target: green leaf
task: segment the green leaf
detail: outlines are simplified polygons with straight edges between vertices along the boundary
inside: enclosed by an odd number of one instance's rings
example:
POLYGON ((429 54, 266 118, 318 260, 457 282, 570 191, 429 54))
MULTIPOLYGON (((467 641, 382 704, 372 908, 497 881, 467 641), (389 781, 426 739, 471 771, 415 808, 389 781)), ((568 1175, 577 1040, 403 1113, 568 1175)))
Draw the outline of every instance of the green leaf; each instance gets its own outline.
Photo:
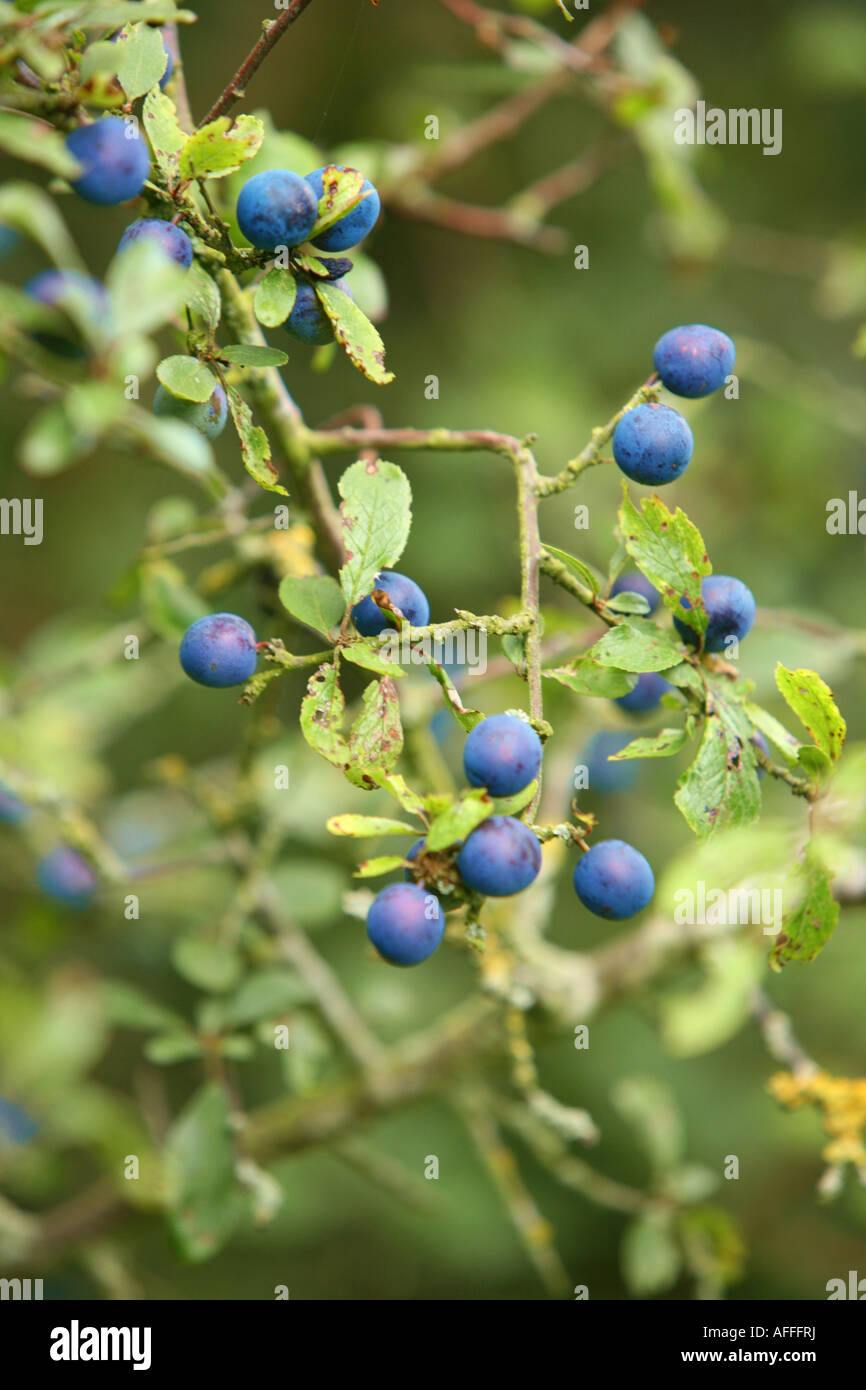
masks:
POLYGON ((828 772, 832 766, 830 757, 815 745, 803 744, 798 751, 798 764, 810 779, 820 781, 828 772))
POLYGON ((381 570, 390 568, 399 558, 406 544, 411 526, 411 490, 407 477, 397 465, 377 458, 375 462, 358 461, 345 470, 338 485, 342 501, 341 512, 346 560, 340 571, 340 582, 348 607, 352 606, 373 591, 375 577, 381 570))
POLYGON ((624 1280, 630 1292, 638 1299, 665 1291, 676 1283, 682 1268, 683 1256, 673 1233, 673 1211, 658 1211, 641 1214, 627 1226, 622 1240, 621 1257, 624 1280))
POLYGON ((745 753, 733 731, 718 717, 706 718, 702 738, 696 758, 680 779, 674 800, 690 827, 699 838, 706 838, 722 825, 747 824, 756 819, 760 812, 761 798, 753 757, 745 753))
POLYGON ((612 761, 640 758, 659 758, 671 756, 679 751, 684 746, 687 736, 685 728, 664 728, 656 736, 635 739, 619 752, 608 757, 612 761))
POLYGON ((646 599, 642 595, 626 591, 622 591, 616 595, 605 600, 605 607, 612 612, 629 615, 646 616, 649 612, 649 605, 646 599))
POLYGON ((185 287, 185 303, 194 313, 200 317, 211 330, 215 330, 219 324, 221 316, 221 295, 217 284, 199 262, 194 260, 187 273, 185 287))
POLYGON ((142 23, 129 26, 118 37, 119 62, 117 74, 128 100, 132 101, 148 92, 157 85, 165 73, 168 62, 161 31, 157 28, 142 23))
POLYGON ((109 1023, 117 1027, 145 1031, 155 1031, 175 1029, 183 1029, 187 1025, 182 1017, 148 996, 136 987, 123 981, 106 981, 102 986, 100 992, 103 1015, 109 1023))
POLYGON ((166 1139, 165 1154, 171 1192, 170 1229, 185 1259, 198 1262, 215 1255, 233 1231, 248 1203, 237 1183, 235 1173, 236 1155, 225 1090, 218 1082, 210 1082, 198 1092, 171 1127, 166 1139))
POLYGON ((352 837, 377 837, 382 835, 405 834, 418 835, 418 827, 404 822, 378 816, 368 816, 357 814, 341 814, 329 818, 326 823, 327 830, 333 835, 352 837))
POLYGON ((484 789, 478 788, 465 794, 435 817, 425 838, 425 849, 431 852, 443 850, 466 838, 479 825, 496 812, 495 804, 484 789))
POLYGON ((386 659, 379 651, 373 638, 343 647, 341 653, 343 658, 361 667, 382 675, 401 678, 407 674, 403 667, 386 659))
POLYGON ((653 1174, 658 1176, 667 1172, 681 1161, 685 1147, 683 1125, 672 1095, 665 1083, 651 1076, 627 1077, 616 1083, 611 1098, 618 1111, 634 1127, 641 1146, 650 1161, 653 1174))
POLYGON ((403 749, 403 735, 398 694, 391 678, 385 677, 366 686, 362 698, 362 708, 349 733, 348 744, 351 764, 346 770, 347 777, 356 785, 367 789, 376 784, 366 773, 367 767, 391 771, 403 749))
POLYGON ((601 665, 637 673, 662 671, 683 661, 683 645, 651 623, 635 619, 620 624, 609 630, 586 655, 601 665))
POLYGON ((319 215, 309 237, 310 241, 332 226, 360 203, 364 194, 364 175, 356 170, 329 165, 323 171, 323 192, 319 202, 319 215))
POLYGON ((209 992, 221 993, 230 989, 236 984, 242 969, 242 964, 237 952, 222 942, 193 936, 179 938, 173 945, 172 958, 175 968, 181 976, 196 987, 209 992))
POLYGON ((156 86, 148 92, 143 108, 144 127, 158 165, 170 183, 178 182, 180 173, 180 156, 188 138, 179 123, 175 103, 156 86))
POLYGON ((425 810, 425 803, 422 797, 409 788, 402 776, 394 773, 388 774, 381 771, 371 770, 370 774, 377 785, 390 792, 405 811, 420 816, 425 810))
POLYGON ((182 355, 174 355, 161 360, 156 369, 156 375, 161 384, 173 395, 189 401, 202 403, 208 401, 218 386, 217 379, 207 366, 194 357, 182 355))
POLYGON ((334 329, 336 339, 344 349, 355 367, 373 382, 382 385, 387 384, 394 380, 394 373, 385 367, 385 348, 378 331, 349 296, 332 282, 318 281, 315 285, 315 291, 334 329))
POLYGON ((290 575, 283 578, 279 587, 280 602, 297 621, 327 637, 342 621, 345 611, 345 604, 342 593, 336 581, 330 576, 308 576, 298 577, 290 575))
POLYGON ((271 459, 270 444, 264 429, 254 424, 250 407, 234 388, 229 387, 227 392, 229 406, 236 431, 240 442, 244 466, 249 475, 265 490, 288 496, 287 490, 279 481, 279 474, 271 459))
POLYGON ((722 1045, 737 1033, 749 1019, 755 989, 764 969, 764 962, 751 939, 723 939, 713 942, 701 952, 701 960, 706 972, 704 980, 693 990, 672 992, 662 999, 660 1008, 662 1037, 666 1048, 675 1057, 689 1057, 704 1054, 722 1045))
POLYGON ((53 264, 64 268, 83 269, 79 253, 53 200, 44 190, 31 183, 11 182, 0 187, 0 222, 20 232, 39 246, 53 264))
POLYGON ((64 137, 43 121, 3 110, 0 114, 0 151, 6 155, 41 167, 53 174, 71 181, 77 178, 82 172, 80 165, 67 148, 64 137))
POLYGON ((266 273, 256 289, 253 304, 255 316, 263 326, 272 328, 282 325, 289 317, 293 309, 297 291, 297 282, 289 270, 273 266, 266 273))
POLYGON ((425 663, 432 676, 436 679, 442 690, 446 701, 446 706, 458 724, 465 732, 469 732, 485 717, 482 712, 464 706, 458 691, 447 672, 441 664, 430 658, 425 663))
POLYGON ((81 437, 74 427, 66 409, 61 403, 48 407, 35 416, 25 429, 18 443, 18 456, 23 469, 35 476, 52 476, 71 466, 90 451, 92 442, 81 437))
POLYGON ((782 724, 760 706, 747 701, 743 705, 744 712, 755 728, 761 731, 775 750, 781 754, 785 762, 792 765, 798 761, 798 752, 802 745, 782 724))
POLYGON ((498 797, 494 799, 495 812, 497 815, 516 816, 527 806, 531 803, 537 791, 539 781, 535 779, 519 792, 507 797, 498 797))
POLYGON ((264 126, 257 117, 244 114, 233 124, 231 118, 222 116, 202 127, 189 137, 180 154, 179 166, 181 175, 186 179, 222 178, 232 173, 257 153, 264 137, 264 126))
POLYGON ((826 944, 838 921, 839 905, 832 896, 831 886, 833 875, 822 862, 813 848, 809 846, 802 861, 798 864, 789 880, 792 891, 799 897, 798 905, 783 918, 782 929, 774 942, 769 964, 777 971, 790 961, 809 961, 815 958, 826 944))
POLYGON ((224 1026, 243 1027, 262 1019, 278 1019, 288 1014, 300 1004, 307 1002, 310 997, 309 988, 298 976, 288 970, 276 968, 262 970, 248 977, 241 985, 234 996, 223 1003, 220 1011, 224 1026))
POLYGON ((177 316, 184 301, 186 273, 178 264, 168 258, 159 246, 142 238, 113 259, 108 269, 105 282, 111 298, 111 319, 118 336, 127 337, 134 333, 150 333, 177 316))
POLYGON ((354 876, 360 878, 368 878, 381 876, 392 872, 402 867, 405 861, 403 856, 396 855, 382 856, 364 861, 360 864, 355 872, 354 876))
POLYGON ((251 344, 234 344, 218 348, 220 357, 233 364, 245 367, 265 368, 285 365, 289 359, 287 354, 281 350, 266 346, 251 344))
POLYGON ((310 747, 338 768, 345 769, 349 761, 349 750, 341 731, 345 710, 345 702, 339 683, 338 661, 323 663, 309 679, 306 694, 301 705, 300 721, 303 735, 310 747))
POLYGON ((694 631, 703 633, 708 619, 701 595, 701 579, 712 571, 704 542, 698 530, 680 508, 672 514, 658 496, 642 497, 640 512, 632 503, 625 482, 619 515, 619 524, 628 553, 659 591, 666 606, 687 622, 694 631), (681 601, 684 595, 692 606, 686 611, 681 601))
POLYGON ((541 670, 542 676, 556 681, 577 694, 606 698, 617 698, 632 689, 636 683, 636 677, 629 673, 597 664, 590 656, 586 655, 577 659, 566 667, 541 670))
POLYGON ((545 543, 542 548, 554 558, 561 562, 579 581, 597 595, 600 591, 601 585, 598 576, 587 564, 565 551, 545 543))
POLYGON ((146 621, 153 630, 169 642, 179 642, 190 624, 209 612, 209 608, 196 592, 189 586, 182 570, 166 558, 155 558, 142 565, 140 573, 141 608, 146 621))
POLYGON ((144 1053, 147 1060, 156 1065, 169 1065, 202 1057, 204 1049, 201 1040, 190 1032, 184 1032, 160 1034, 153 1037, 145 1044, 144 1053))
POLYGON ((806 669, 789 670, 778 662, 775 672, 776 684, 785 701, 808 730, 816 744, 827 757, 835 761, 841 753, 846 735, 846 725, 836 705, 831 691, 824 681, 813 671, 806 669))

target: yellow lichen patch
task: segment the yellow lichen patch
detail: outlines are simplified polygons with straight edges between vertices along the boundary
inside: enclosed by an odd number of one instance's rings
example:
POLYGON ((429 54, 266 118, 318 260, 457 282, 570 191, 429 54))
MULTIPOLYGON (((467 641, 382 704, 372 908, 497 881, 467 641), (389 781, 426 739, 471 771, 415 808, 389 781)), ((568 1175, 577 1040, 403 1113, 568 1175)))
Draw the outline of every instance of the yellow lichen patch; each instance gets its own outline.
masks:
POLYGON ((820 1108, 829 1142, 823 1148, 823 1156, 828 1163, 836 1165, 850 1163, 860 1167, 866 1166, 866 1078, 838 1078, 822 1070, 808 1075, 800 1076, 785 1072, 774 1075, 768 1084, 769 1090, 780 1103, 791 1109, 809 1104, 820 1108))

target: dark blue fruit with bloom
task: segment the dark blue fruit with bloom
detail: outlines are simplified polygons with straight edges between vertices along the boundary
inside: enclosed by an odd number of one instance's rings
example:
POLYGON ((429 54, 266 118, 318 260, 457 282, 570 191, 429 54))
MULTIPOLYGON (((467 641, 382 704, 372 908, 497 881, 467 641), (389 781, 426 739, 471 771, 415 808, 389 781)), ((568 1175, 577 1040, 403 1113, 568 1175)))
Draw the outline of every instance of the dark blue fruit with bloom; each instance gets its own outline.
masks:
POLYGON ((664 386, 675 395, 688 398, 703 397, 718 389, 733 370, 736 355, 734 342, 725 334, 704 324, 682 325, 670 330, 659 339, 654 348, 654 364, 664 386))
MULTIPOLYGON (((379 194, 370 180, 365 178, 363 186, 363 195, 359 203, 330 227, 315 238, 312 244, 318 248, 331 252, 338 252, 354 247, 368 235, 378 219, 381 207, 379 194)), ((307 175, 307 181, 314 193, 318 205, 324 191, 324 176, 327 165, 307 175)))
POLYGON ((642 910, 651 900, 655 888, 653 872, 646 858, 634 847, 620 840, 601 841, 593 846, 582 856, 574 870, 574 888, 581 902, 596 915, 615 920, 630 918, 642 910))
MULTIPOLYGON (((759 731, 755 731, 750 741, 762 753, 768 758, 771 756, 768 742, 764 735, 759 731)), ((759 780, 763 778, 766 770, 759 765, 756 768, 757 776, 759 780)))
POLYGON ((658 607, 661 597, 659 592, 647 577, 641 571, 626 571, 619 575, 611 587, 610 596, 612 597, 625 592, 637 594, 645 599, 649 606, 649 614, 654 613, 658 607))
MULTIPOLYGON (((47 306, 68 312, 70 305, 77 302, 96 324, 105 324, 109 316, 109 298, 103 285, 93 277, 74 270, 60 270, 52 269, 37 273, 24 284, 24 292, 33 299, 47 306)), ((34 339, 47 349, 61 356, 81 358, 84 354, 78 329, 70 322, 68 335, 38 331, 33 334, 34 339)))
POLYGON ((639 675, 635 686, 624 695, 615 699, 615 703, 631 714, 644 713, 656 708, 664 694, 673 689, 670 683, 657 672, 646 672, 639 675))
POLYGON ((32 809, 6 787, 0 784, 0 822, 12 824, 19 824, 28 817, 32 809))
POLYGON ((256 174, 244 184, 237 202, 237 218, 241 232, 254 245, 264 250, 273 251, 282 246, 293 247, 306 241, 318 215, 318 201, 308 182, 298 174, 288 170, 272 169, 256 174))
MULTIPOLYGON (((333 326, 314 289, 313 285, 305 281, 299 281, 292 311, 284 326, 291 335, 300 341, 316 345, 323 345, 332 341, 334 337, 333 326)), ((333 282, 335 286, 351 297, 351 293, 345 280, 339 279, 333 282)))
POLYGON ((180 663, 185 673, 201 685, 222 688, 244 684, 254 674, 257 659, 256 646, 256 635, 251 625, 238 615, 227 613, 217 613, 200 618, 187 629, 180 646, 180 663))
POLYGON ((629 411, 621 418, 615 429, 613 437, 613 453, 615 461, 623 472, 634 481, 646 485, 662 485, 673 481, 684 472, 691 458, 694 444, 692 432, 686 420, 673 408, 660 403, 644 403, 629 411))
MULTIPOLYGON (((423 847, 425 843, 424 837, 419 837, 413 844, 404 857, 413 863, 417 858, 418 854, 423 847)), ((404 879, 408 882, 415 882, 414 874, 408 869, 404 869, 404 879)))
POLYGON ((193 246, 189 237, 178 225, 159 219, 145 218, 132 223, 125 231, 118 245, 118 251, 122 252, 130 246, 141 240, 155 244, 184 269, 188 269, 193 259, 193 246))
POLYGON ((23 1144, 28 1142, 37 1134, 39 1126, 36 1121, 20 1106, 4 1097, 0 1097, 0 1145, 23 1144))
POLYGON ((492 797, 509 797, 522 790, 538 776, 543 751, 540 737, 529 724, 513 715, 503 714, 488 717, 480 721, 470 732, 465 743, 463 763, 466 778, 474 787, 486 787, 492 797))
POLYGON ((66 136, 66 145, 70 152, 83 168, 83 174, 71 186, 86 201, 101 205, 119 204, 138 196, 150 172, 150 160, 147 144, 136 124, 115 116, 107 116, 89 125, 79 126, 66 136))
POLYGON ((429 958, 441 943, 445 926, 445 916, 438 899, 419 885, 412 883, 396 883, 388 886, 377 895, 369 910, 366 922, 368 937, 380 955, 391 964, 402 966, 415 965, 429 958))
POLYGON ((626 790, 633 786, 638 776, 637 761, 610 762, 610 758, 632 741, 632 734, 609 731, 600 731, 593 735, 583 750, 579 761, 586 769, 589 792, 613 793, 626 790))
MULTIPOLYGON (((412 627, 424 627, 430 622, 430 606, 425 594, 413 580, 398 572, 382 571, 375 578, 375 588, 382 590, 388 595, 392 603, 399 609, 412 627)), ((357 630, 363 636, 369 637, 377 635, 392 625, 370 596, 367 596, 352 608, 351 616, 357 630)))
MULTIPOLYGON (((733 641, 739 641, 750 631, 756 617, 756 604, 753 594, 742 581, 730 576, 713 575, 703 578, 701 585, 701 594, 709 619, 703 640, 705 649, 710 652, 721 652, 733 641)), ((685 641, 693 645, 699 645, 700 636, 681 619, 675 617, 674 622, 678 631, 685 641)), ((691 606, 685 596, 682 601, 685 607, 691 606)))
POLYGON ((45 894, 66 905, 76 908, 83 908, 88 905, 97 888, 97 880, 88 862, 71 846, 60 845, 46 855, 37 866, 36 875, 37 883, 45 894))
POLYGON ((210 440, 219 436, 225 428, 227 417, 227 403, 225 391, 222 386, 218 384, 208 400, 202 403, 190 401, 174 395, 160 384, 155 395, 153 405, 154 413, 158 416, 175 418, 184 421, 210 440))
POLYGON ((521 821, 507 816, 493 816, 483 822, 468 836, 458 856, 457 867, 463 883, 471 890, 488 896, 503 897, 513 895, 528 887, 538 875, 542 861, 539 843, 531 829, 521 821))

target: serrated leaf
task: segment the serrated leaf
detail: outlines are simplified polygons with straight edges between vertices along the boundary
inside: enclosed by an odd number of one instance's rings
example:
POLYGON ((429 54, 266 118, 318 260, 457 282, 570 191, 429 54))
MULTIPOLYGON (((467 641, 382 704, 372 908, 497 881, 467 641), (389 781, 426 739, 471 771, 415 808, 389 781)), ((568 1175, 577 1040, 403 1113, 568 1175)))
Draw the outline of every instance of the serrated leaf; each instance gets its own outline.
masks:
POLYGON ((381 876, 395 871, 404 865, 404 857, 399 855, 392 855, 388 856, 382 856, 361 862, 354 873, 354 877, 361 878, 369 878, 381 876))
POLYGON ((222 116, 200 128, 188 138, 180 154, 179 165, 181 175, 187 179, 223 178, 232 173, 258 152, 264 137, 264 126, 257 117, 245 114, 239 116, 234 124, 230 117, 222 116))
POLYGON ((148 92, 157 85, 165 73, 168 59, 164 46, 161 30, 143 23, 128 26, 117 39, 119 58, 117 76, 128 100, 132 101, 148 92))
POLYGON ((586 655, 600 665, 636 673, 661 671, 683 662, 683 645, 650 622, 633 619, 610 629, 586 655))
POLYGON ((315 291, 334 329, 335 337, 346 352, 353 365, 375 384, 385 385, 394 380, 394 373, 385 367, 385 346, 377 330, 351 298, 334 283, 326 281, 316 281, 315 291))
POLYGON ((174 355, 164 359, 157 365, 156 374, 159 381, 171 394, 186 400, 202 403, 208 401, 218 386, 217 379, 207 366, 194 357, 183 355, 174 355))
POLYGON ((218 285, 198 261, 194 260, 187 272, 185 288, 185 304, 202 319, 212 331, 218 327, 221 317, 221 295, 218 285))
POLYGON ((286 365, 289 359, 288 354, 281 350, 267 346, 252 344, 234 344, 219 347, 219 356, 232 364, 247 367, 262 368, 286 365))
POLYGON ((830 689, 816 672, 806 669, 789 670, 778 662, 775 672, 776 685, 786 702, 810 733, 819 749, 834 762, 841 754, 846 734, 846 724, 837 707, 830 689))
POLYGON ((640 569, 659 591, 666 606, 686 621, 693 630, 701 633, 705 630, 708 619, 701 595, 701 579, 712 572, 704 541, 698 530, 680 508, 672 514, 657 495, 642 498, 639 511, 632 503, 624 482, 622 503, 619 512, 620 529, 628 552, 640 569), (681 602, 684 595, 691 605, 687 611, 681 602))
POLYGON ((173 1235, 186 1259, 197 1262, 215 1255, 231 1233, 247 1206, 247 1201, 237 1183, 235 1145, 225 1089, 217 1082, 209 1082, 197 1093, 171 1127, 166 1139, 165 1156, 171 1191, 169 1223, 173 1235))
POLYGON ((781 930, 774 943, 770 957, 770 965, 778 971, 789 961, 809 961, 815 958, 826 944, 838 921, 839 905, 832 896, 831 885, 833 875, 821 861, 814 850, 810 848, 789 879, 792 890, 799 896, 798 906, 784 916, 781 930))
POLYGON ((335 766, 345 769, 349 761, 349 750, 341 731, 345 712, 345 702, 339 683, 339 672, 337 660, 323 663, 309 679, 306 694, 302 702, 300 718, 302 732, 309 746, 335 766))
POLYGON ((443 850, 463 840, 479 825, 496 812, 495 803, 482 788, 467 793, 435 816, 425 839, 425 850, 432 852, 443 850))
POLYGON ((326 823, 327 830, 333 835, 345 837, 377 837, 382 835, 405 834, 418 835, 418 827, 404 822, 385 817, 354 814, 343 814, 330 817, 326 823))
POLYGON ((264 429, 254 423, 250 407, 234 388, 228 387, 228 401, 234 425, 239 438, 244 466, 249 475, 265 490, 288 496, 287 490, 279 481, 279 474, 271 459, 270 444, 264 429))
POLYGON ((373 591, 376 574, 396 563, 403 551, 410 531, 412 494, 408 479, 398 466, 381 459, 372 462, 358 461, 345 470, 338 485, 342 500, 341 513, 346 560, 340 571, 340 582, 349 608, 373 591))
POLYGON ((600 581, 597 575, 587 564, 563 550, 545 543, 542 548, 554 558, 559 561, 582 583, 594 593, 599 594, 601 586, 600 581))
POLYGON ((81 173, 81 166, 68 149, 64 137, 43 121, 3 110, 0 114, 0 150, 6 155, 40 167, 59 177, 74 181, 81 173))
POLYGON ((672 756, 684 746, 687 736, 685 728, 672 729, 666 727, 653 737, 644 737, 633 740, 618 753, 608 755, 608 761, 620 761, 641 758, 658 758, 672 756))
POLYGON ((377 674, 400 678, 407 674, 403 667, 386 659, 380 652, 373 639, 358 642, 342 647, 342 656, 352 663, 377 674))
POLYGON ((748 824, 760 814, 761 796, 753 758, 746 753, 732 730, 724 724, 721 718, 714 716, 706 719, 702 738, 696 758, 680 779, 674 800, 690 827, 699 838, 706 838, 722 825, 748 824))
POLYGON ((560 684, 578 694, 603 698, 617 698, 632 689, 636 683, 636 677, 630 673, 599 665, 588 655, 577 659, 567 667, 544 669, 541 673, 543 677, 555 680, 560 684))
POLYGON ((342 621, 345 611, 345 602, 338 583, 330 576, 305 576, 299 577, 288 575, 281 581, 279 589, 280 602, 297 621, 327 637, 342 621))
POLYGON ((297 291, 297 281, 288 269, 273 267, 266 272, 256 289, 253 304, 255 315, 259 323, 266 327, 276 327, 282 325, 289 317, 293 309, 297 291))
POLYGON ((367 767, 391 771, 403 749, 403 733, 397 691, 390 677, 385 677, 378 681, 372 682, 365 688, 362 698, 362 709, 349 732, 348 741, 350 763, 345 774, 353 784, 365 788, 370 788, 376 784, 366 773, 367 767))
POLYGON ((158 165, 171 184, 178 180, 180 171, 180 156, 188 138, 179 123, 174 102, 157 86, 148 92, 143 107, 144 128, 158 165))
POLYGON ((357 206, 362 199, 365 177, 356 170, 329 165, 324 170, 322 175, 323 189, 319 202, 318 218, 310 234, 309 240, 313 240, 357 206))

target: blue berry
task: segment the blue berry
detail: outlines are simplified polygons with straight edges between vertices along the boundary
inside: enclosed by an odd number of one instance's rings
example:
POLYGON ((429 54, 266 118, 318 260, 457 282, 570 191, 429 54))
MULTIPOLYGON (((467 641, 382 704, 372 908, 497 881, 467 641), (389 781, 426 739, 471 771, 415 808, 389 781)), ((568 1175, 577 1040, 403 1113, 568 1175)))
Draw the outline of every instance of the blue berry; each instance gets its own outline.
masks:
POLYGON ((635 782, 639 774, 636 761, 610 762, 610 758, 632 741, 632 734, 609 731, 600 731, 593 735, 582 752, 580 762, 586 767, 589 792, 611 793, 628 790, 635 782))
POLYGON ((735 347, 733 341, 722 332, 702 324, 680 326, 668 331, 657 342, 654 349, 654 365, 665 387, 675 395, 690 398, 703 397, 718 389, 733 370, 735 359, 735 347))
POLYGON ((38 1131, 39 1125, 22 1107, 4 1097, 0 1097, 0 1144, 24 1144, 33 1138, 38 1131))
MULTIPOLYGON (((425 840, 423 836, 415 841, 404 857, 413 863, 417 858, 418 854, 425 844, 425 840)), ((408 882, 416 882, 413 873, 408 869, 404 869, 404 880, 408 882)))
POLYGON ((644 403, 629 411, 621 418, 615 429, 613 437, 613 453, 615 461, 623 472, 634 481, 646 485, 659 485, 671 482, 684 472, 692 456, 694 442, 692 432, 686 420, 673 408, 659 403, 644 403))
POLYGON ((187 629, 180 646, 180 663, 185 673, 200 684, 211 687, 222 688, 244 684, 255 673, 257 658, 256 635, 251 625, 239 616, 229 613, 220 613, 205 616, 197 620, 187 629))
POLYGON ((299 174, 287 170, 273 168, 254 175, 244 184, 237 202, 237 218, 241 232, 253 245, 272 252, 282 246, 293 247, 306 241, 318 215, 318 203, 312 188, 299 174))
MULTIPOLYGON (((764 735, 759 731, 755 731, 750 741, 762 753, 768 758, 771 756, 768 742, 764 735)), ((756 768, 757 776, 759 780, 763 778, 766 770, 758 764, 756 768)))
POLYGON ((153 405, 154 413, 158 416, 177 418, 190 425, 207 438, 212 440, 219 436, 225 428, 227 417, 227 403, 225 391, 219 383, 208 400, 202 403, 191 401, 175 396, 160 383, 155 394, 153 405))
POLYGON ((659 592, 646 576, 641 571, 626 571, 619 575, 611 587, 610 596, 612 597, 625 592, 637 594, 645 599, 649 606, 649 614, 654 613, 658 607, 661 597, 659 592))
POLYGON ((574 870, 574 888, 581 902, 594 914, 610 919, 621 920, 634 916, 650 902, 654 892, 654 878, 652 870, 646 858, 632 846, 620 840, 610 840, 597 843, 582 856, 574 870))
MULTIPOLYGON (((110 301, 104 286, 93 277, 73 270, 52 270, 40 271, 25 283, 24 292, 39 303, 68 312, 69 305, 76 300, 86 309, 95 324, 107 325, 110 312, 110 301)), ((34 339, 47 349, 61 356, 79 358, 84 355, 78 330, 70 324, 69 333, 65 335, 40 331, 33 334, 34 339)))
POLYGON ((419 885, 412 883, 396 883, 388 886, 377 895, 368 912, 366 925, 369 939, 382 957, 392 964, 400 966, 415 965, 430 957, 440 945, 444 933, 445 917, 438 899, 419 885))
POLYGON ((541 850, 535 835, 527 825, 513 817, 492 816, 471 832, 460 851, 457 862, 458 870, 463 883, 471 890, 489 896, 502 897, 516 894, 529 886, 537 876, 541 867, 541 850))
MULTIPOLYGON (((390 571, 382 571, 376 576, 374 588, 384 590, 412 627, 424 627, 430 622, 430 608, 426 596, 417 584, 405 575, 390 571)), ((369 637, 377 635, 391 626, 389 620, 374 602, 371 596, 367 596, 352 608, 351 616, 357 630, 362 636, 369 637)))
MULTIPOLYGON (((379 194, 369 179, 364 179, 363 196, 358 204, 330 227, 315 238, 312 244, 318 248, 331 252, 338 252, 354 247, 368 235, 378 219, 381 207, 379 194)), ((318 204, 324 193, 324 176, 327 166, 323 166, 306 176, 318 204)))
POLYGON ((37 883, 45 894, 68 906, 76 908, 84 908, 89 904, 97 888, 97 880, 88 863, 77 851, 68 846, 60 845, 46 855, 37 866, 36 875, 37 883))
POLYGON ((523 720, 507 713, 484 718, 469 732, 464 748, 463 766, 467 779, 474 787, 486 787, 492 797, 509 797, 522 790, 538 776, 542 758, 542 744, 535 730, 523 720))
MULTIPOLYGON (((753 625, 756 614, 756 605, 754 597, 748 587, 738 579, 729 576, 713 575, 703 578, 701 585, 701 593, 709 619, 703 640, 705 651, 716 652, 724 650, 732 640, 738 641, 747 635, 753 625)), ((674 623, 683 639, 693 645, 699 645, 699 635, 681 619, 675 618, 674 623)), ((685 607, 690 607, 689 601, 684 597, 682 601, 685 607)))
POLYGON ((31 814, 31 808, 7 788, 0 783, 0 821, 11 824, 19 824, 31 814))
POLYGON ((657 707, 663 695, 674 687, 657 672, 640 673, 634 687, 624 695, 616 698, 615 703, 630 713, 645 713, 657 707))
POLYGON ((144 240, 158 245, 167 255, 184 269, 188 269, 193 259, 193 247, 189 237, 179 226, 163 220, 146 218, 140 219, 129 226, 124 233, 118 246, 118 251, 121 252, 139 240, 144 240))
MULTIPOLYGON (((296 296, 291 313, 284 326, 291 335, 301 341, 312 344, 322 345, 332 341, 334 337, 333 326, 311 283, 301 280, 297 284, 296 296)), ((351 293, 345 280, 339 279, 333 282, 335 286, 351 297, 351 293)))
POLYGON ((89 125, 79 126, 66 137, 67 148, 83 168, 83 174, 71 184, 74 189, 85 201, 101 205, 112 205, 128 201, 139 194, 150 173, 150 159, 146 142, 135 124, 116 116, 107 116, 89 125))

